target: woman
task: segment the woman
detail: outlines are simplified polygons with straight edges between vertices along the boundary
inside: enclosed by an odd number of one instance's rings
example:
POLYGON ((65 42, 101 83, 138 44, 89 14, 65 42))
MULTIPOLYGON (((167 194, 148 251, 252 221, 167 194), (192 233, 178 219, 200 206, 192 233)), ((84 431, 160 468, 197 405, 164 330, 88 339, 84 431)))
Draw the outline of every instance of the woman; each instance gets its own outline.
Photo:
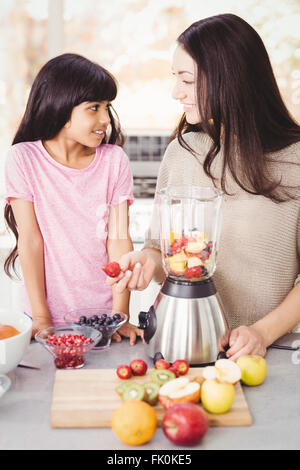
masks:
MULTIPOLYGON (((300 322, 300 286, 299 282, 300 236, 300 128, 289 114, 281 98, 267 53, 262 41, 253 28, 242 19, 232 14, 223 14, 196 22, 179 36, 173 62, 173 71, 176 81, 172 97, 182 102, 184 114, 166 151, 159 173, 157 187, 188 185, 213 186, 224 190, 223 221, 217 267, 214 277, 215 284, 223 302, 231 330, 227 355, 232 361, 245 354, 258 354, 264 356, 268 346, 300 322)), ((153 277, 158 283, 164 280, 157 223, 157 216, 153 218, 143 251, 126 254, 120 261, 124 270, 129 269, 132 273, 117 280, 117 289, 144 289, 153 277)))

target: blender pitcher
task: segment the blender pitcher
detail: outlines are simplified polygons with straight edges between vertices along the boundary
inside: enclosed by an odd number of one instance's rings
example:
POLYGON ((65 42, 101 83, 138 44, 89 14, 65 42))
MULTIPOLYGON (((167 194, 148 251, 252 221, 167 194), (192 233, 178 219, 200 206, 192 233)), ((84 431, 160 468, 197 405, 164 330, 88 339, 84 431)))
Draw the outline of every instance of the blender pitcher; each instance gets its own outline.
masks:
POLYGON ((140 322, 139 327, 144 329, 144 335, 149 356, 153 358, 157 353, 161 353, 167 361, 172 362, 178 359, 185 359, 192 365, 203 365, 215 362, 220 349, 220 345, 228 331, 228 327, 223 308, 212 279, 215 270, 220 235, 222 192, 214 188, 191 186, 187 187, 167 187, 158 192, 156 199, 158 205, 160 229, 160 238, 163 266, 167 277, 153 305, 148 312, 140 312, 139 318, 140 322))

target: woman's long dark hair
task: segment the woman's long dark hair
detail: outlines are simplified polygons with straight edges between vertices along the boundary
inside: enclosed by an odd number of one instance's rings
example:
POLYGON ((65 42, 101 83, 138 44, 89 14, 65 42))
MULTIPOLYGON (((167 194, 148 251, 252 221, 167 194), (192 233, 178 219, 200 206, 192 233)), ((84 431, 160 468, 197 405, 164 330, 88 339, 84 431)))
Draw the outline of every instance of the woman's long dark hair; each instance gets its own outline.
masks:
POLYGON ((238 185, 246 191, 252 194, 262 195, 276 202, 283 202, 293 197, 281 183, 270 176, 267 165, 272 160, 268 153, 280 150, 300 140, 300 129, 289 113, 281 97, 267 52, 259 34, 245 21, 234 14, 222 14, 195 22, 179 36, 177 41, 197 64, 197 98, 200 117, 200 124, 191 126, 183 115, 179 124, 172 137, 177 137, 181 145, 197 157, 197 152, 188 145, 183 136, 187 132, 205 132, 213 141, 204 161, 203 167, 205 172, 215 183, 216 179, 211 172, 212 163, 222 147, 224 156, 221 179, 221 187, 226 194, 226 174, 228 170, 238 185))
MULTIPOLYGON (((44 141, 52 139, 59 133, 70 118, 73 108, 83 102, 97 102, 114 100, 117 94, 117 85, 113 76, 104 68, 79 55, 67 53, 54 58, 47 62, 42 68, 36 77, 32 86, 25 112, 15 136, 13 140, 13 144, 24 142, 40 140, 44 141)), ((14 233, 16 240, 16 245, 5 261, 4 268, 6 274, 11 277, 11 269, 16 272, 15 264, 18 253, 17 249, 18 235, 17 226, 11 206, 7 203, 4 209, 4 215, 7 226, 14 233)), ((112 107, 108 107, 111 124, 111 132, 103 143, 116 144, 122 146, 124 142, 118 119, 112 107)))

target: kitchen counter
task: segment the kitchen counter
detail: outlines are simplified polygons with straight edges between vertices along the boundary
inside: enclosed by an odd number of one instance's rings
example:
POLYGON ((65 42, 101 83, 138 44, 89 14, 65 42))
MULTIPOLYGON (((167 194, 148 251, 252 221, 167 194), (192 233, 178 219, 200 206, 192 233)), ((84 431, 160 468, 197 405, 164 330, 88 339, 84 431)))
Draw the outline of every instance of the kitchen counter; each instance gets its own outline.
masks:
MULTIPOLYGON (((24 449, 43 450, 63 449, 86 450, 125 450, 130 451, 153 450, 177 450, 186 449, 190 450, 201 449, 300 449, 300 351, 295 352, 283 350, 269 349, 266 358, 268 365, 268 374, 264 384, 258 387, 244 387, 244 391, 249 408, 253 417, 253 424, 249 427, 210 427, 201 444, 195 447, 186 448, 174 446, 164 435, 162 429, 158 428, 151 441, 142 446, 136 447, 127 446, 120 442, 110 429, 51 429, 50 424, 50 412, 55 371, 52 358, 48 352, 39 344, 32 342, 22 362, 40 367, 40 370, 31 370, 18 367, 8 374, 12 382, 11 388, 0 400, 0 450, 24 449)), ((115 368, 121 363, 127 363, 136 358, 144 358, 152 368, 152 361, 146 357, 141 341, 131 348, 125 339, 121 344, 113 343, 108 351, 91 351, 87 357, 87 368, 115 368)), ((280 339, 277 343, 290 345, 297 340, 300 346, 300 334, 290 334, 280 339)))

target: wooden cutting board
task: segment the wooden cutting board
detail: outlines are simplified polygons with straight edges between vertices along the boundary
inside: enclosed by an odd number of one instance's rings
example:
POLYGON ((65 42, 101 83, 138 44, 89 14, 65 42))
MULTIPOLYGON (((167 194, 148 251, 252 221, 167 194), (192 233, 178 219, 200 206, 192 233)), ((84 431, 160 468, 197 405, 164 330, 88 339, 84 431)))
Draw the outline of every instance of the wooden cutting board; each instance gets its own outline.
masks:
MULTIPOLYGON (((117 377, 115 369, 80 369, 78 370, 57 370, 56 373, 53 394, 51 412, 51 426, 61 428, 85 428, 110 427, 111 417, 114 410, 123 402, 115 390, 117 386, 125 382, 117 377)), ((234 403, 230 411, 224 414, 219 415, 207 413, 209 420, 210 426, 248 426, 252 424, 252 418, 247 405, 241 385, 237 384, 235 387, 236 394, 234 403)), ((161 426, 165 411, 162 405, 158 404, 154 408, 156 412, 158 421, 158 426, 161 426)), ((133 377, 129 380, 141 383, 150 381, 149 370, 146 375, 141 377, 133 377)), ((188 372, 188 376, 202 375, 202 368, 193 368, 188 372)))

